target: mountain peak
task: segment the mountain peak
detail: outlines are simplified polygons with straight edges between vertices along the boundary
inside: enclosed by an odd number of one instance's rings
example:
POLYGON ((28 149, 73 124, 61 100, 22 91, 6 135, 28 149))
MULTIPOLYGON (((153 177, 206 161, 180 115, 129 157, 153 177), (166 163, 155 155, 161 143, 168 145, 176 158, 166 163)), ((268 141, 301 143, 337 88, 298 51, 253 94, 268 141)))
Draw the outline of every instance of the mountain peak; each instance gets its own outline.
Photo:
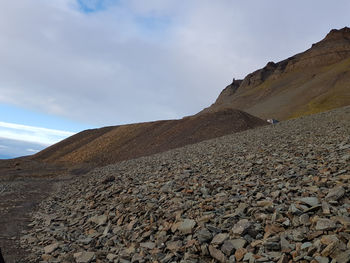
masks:
POLYGON ((341 29, 332 29, 326 36, 322 41, 336 40, 343 39, 350 40, 350 29, 349 27, 345 27, 341 29))

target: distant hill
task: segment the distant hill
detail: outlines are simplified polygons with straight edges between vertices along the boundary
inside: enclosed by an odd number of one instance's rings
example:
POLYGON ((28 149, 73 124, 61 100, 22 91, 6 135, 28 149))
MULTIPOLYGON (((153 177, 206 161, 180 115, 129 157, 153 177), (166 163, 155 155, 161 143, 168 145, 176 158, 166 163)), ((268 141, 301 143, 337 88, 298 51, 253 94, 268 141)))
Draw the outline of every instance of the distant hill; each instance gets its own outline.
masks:
POLYGON ((271 118, 283 120, 320 112, 344 106, 350 105, 350 28, 346 27, 339 30, 331 30, 324 39, 317 43, 313 44, 311 48, 304 52, 291 57, 278 63, 270 62, 263 68, 256 71, 248 75, 242 80, 235 80, 223 90, 213 105, 203 110, 200 114, 210 112, 218 111, 224 108, 233 108, 242 110, 264 119, 271 118))
POLYGON ((267 124, 267 122, 244 112, 232 109, 224 109, 213 113, 209 113, 198 116, 187 117, 179 120, 169 120, 108 127, 83 131, 64 140, 36 154, 32 158, 33 160, 59 164, 59 163, 73 165, 86 164, 90 164, 94 166, 102 166, 120 161, 157 153, 209 139, 253 128, 267 124))

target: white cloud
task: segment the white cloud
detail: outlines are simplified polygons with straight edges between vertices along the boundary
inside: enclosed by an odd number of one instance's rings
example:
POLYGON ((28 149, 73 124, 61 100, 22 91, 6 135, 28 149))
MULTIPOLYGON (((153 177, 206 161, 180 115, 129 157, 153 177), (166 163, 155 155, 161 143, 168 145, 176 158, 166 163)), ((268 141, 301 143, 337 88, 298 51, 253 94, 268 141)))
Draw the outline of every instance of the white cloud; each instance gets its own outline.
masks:
POLYGON ((13 140, 23 141, 41 144, 47 146, 56 143, 61 140, 74 134, 73 133, 65 131, 36 127, 29 126, 4 122, 0 122, 0 137, 13 140))
POLYGON ((349 2, 344 0, 335 3, 323 0, 281 2, 274 0, 237 1, 225 0, 218 1, 206 0, 119 0, 119 5, 111 5, 104 11, 86 14, 80 12, 76 0, 39 0, 35 1, 26 0, 22 1, 3 1, 0 11, 0 101, 77 120, 95 125, 107 125, 170 118, 176 118, 195 113, 212 103, 220 92, 234 77, 241 78, 272 60, 280 60, 310 47, 312 43, 319 40, 332 28, 345 26, 348 21, 349 2))

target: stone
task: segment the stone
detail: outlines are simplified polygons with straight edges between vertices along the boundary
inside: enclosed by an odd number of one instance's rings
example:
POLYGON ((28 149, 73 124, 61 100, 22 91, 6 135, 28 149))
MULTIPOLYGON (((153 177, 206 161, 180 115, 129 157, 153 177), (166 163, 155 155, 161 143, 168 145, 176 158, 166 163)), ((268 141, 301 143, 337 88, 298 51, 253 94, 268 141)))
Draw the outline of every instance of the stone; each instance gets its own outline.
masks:
POLYGON ((326 200, 330 200, 335 201, 343 197, 345 193, 345 189, 341 186, 336 186, 338 187, 335 187, 329 190, 329 191, 325 198, 326 200))
POLYGON ((210 231, 207 229, 205 228, 200 230, 196 233, 197 235, 197 237, 200 243, 208 242, 211 241, 212 237, 212 235, 210 231))
POLYGON ((311 247, 312 245, 312 243, 310 242, 306 242, 302 244, 300 248, 301 250, 305 250, 311 247))
POLYGON ((258 207, 266 207, 273 206, 273 202, 269 200, 260 200, 262 201, 258 201, 257 204, 258 207))
POLYGON ((226 257, 222 252, 211 245, 209 245, 209 252, 212 257, 218 261, 222 263, 226 263, 227 262, 227 258, 226 257))
POLYGON ((182 246, 182 241, 178 240, 179 241, 170 241, 166 243, 167 247, 167 249, 169 249, 171 251, 175 252, 179 250, 182 246))
POLYGON ((118 256, 114 254, 110 253, 105 257, 110 261, 108 262, 114 262, 114 258, 115 260, 118 256))
POLYGON ((221 250, 225 255, 229 256, 233 253, 235 249, 231 241, 230 240, 226 240, 223 244, 221 248, 221 250))
POLYGON ((264 245, 265 248, 270 251, 277 251, 281 250, 281 247, 279 242, 265 242, 264 245))
POLYGON ((92 262, 95 258, 95 253, 93 252, 89 252, 83 251, 85 252, 79 252, 74 254, 73 256, 75 259, 77 263, 88 263, 92 262))
POLYGON ((299 201, 305 204, 306 204, 311 207, 319 205, 319 201, 318 198, 314 197, 303 197, 305 198, 300 198, 299 201))
POLYGON ((329 263, 329 261, 328 257, 316 256, 315 255, 315 260, 319 263, 329 263))
POLYGON ((336 242, 333 242, 326 246, 327 247, 323 249, 321 253, 322 256, 326 257, 330 255, 336 250, 338 244, 337 240, 336 242))
POLYGON ((191 219, 185 219, 185 220, 181 222, 178 228, 179 231, 183 234, 191 234, 196 224, 196 221, 195 221, 191 219))
POLYGON ((251 226, 252 225, 250 221, 249 223, 249 220, 245 219, 241 219, 241 220, 236 223, 238 224, 235 224, 232 230, 233 233, 239 235, 244 235, 246 232, 251 226))
POLYGON ((339 262, 350 262, 350 249, 348 249, 348 250, 341 252, 335 256, 336 261, 339 262))
POLYGON ((291 252, 291 249, 290 244, 284 236, 281 236, 280 238, 280 242, 281 252, 291 252))
POLYGON ((304 214, 300 216, 299 219, 300 223, 304 225, 306 225, 310 223, 309 220, 309 216, 306 214, 304 214))
POLYGON ((288 263, 289 261, 289 259, 287 255, 285 254, 283 254, 280 258, 277 263, 288 263))
POLYGON ((104 225, 107 221, 107 216, 105 215, 101 215, 99 216, 95 216, 89 219, 89 221, 90 221, 98 225, 104 225))
POLYGON ((322 231, 326 230, 330 230, 336 228, 336 226, 335 222, 329 219, 323 218, 321 218, 317 220, 315 229, 318 230, 322 230, 322 231))
POLYGON ((141 244, 140 242, 140 247, 146 248, 149 249, 154 249, 156 246, 157 245, 153 242, 142 242, 141 244))
POLYGON ((50 245, 44 247, 44 250, 45 254, 50 254, 56 250, 59 246, 59 243, 54 243, 50 245))
POLYGON ((255 262, 254 254, 250 252, 249 252, 245 254, 243 260, 243 261, 254 262, 255 262))
POLYGON ((237 239, 229 240, 230 244, 231 243, 235 250, 237 250, 241 248, 244 248, 247 242, 245 239, 243 239, 239 238, 241 239, 237 239))
POLYGON ((321 243, 325 245, 328 245, 334 242, 335 242, 339 241, 336 235, 323 235, 321 239, 321 243))
POLYGON ((226 233, 222 233, 215 235, 211 242, 212 245, 220 245, 228 238, 228 234, 226 233))
POLYGON ((248 251, 244 248, 240 248, 236 250, 234 256, 235 254, 235 257, 237 261, 241 261, 244 257, 247 252, 248 251))

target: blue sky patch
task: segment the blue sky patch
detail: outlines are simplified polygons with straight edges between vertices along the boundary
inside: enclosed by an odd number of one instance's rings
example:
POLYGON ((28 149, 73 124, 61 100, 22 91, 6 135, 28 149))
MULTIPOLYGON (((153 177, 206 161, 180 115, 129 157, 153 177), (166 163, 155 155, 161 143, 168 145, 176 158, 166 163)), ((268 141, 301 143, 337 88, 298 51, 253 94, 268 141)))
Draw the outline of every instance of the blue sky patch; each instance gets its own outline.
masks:
POLYGON ((117 0, 77 0, 77 2, 81 11, 85 13, 92 13, 105 10, 106 9, 111 5, 116 4, 120 1, 117 0))

